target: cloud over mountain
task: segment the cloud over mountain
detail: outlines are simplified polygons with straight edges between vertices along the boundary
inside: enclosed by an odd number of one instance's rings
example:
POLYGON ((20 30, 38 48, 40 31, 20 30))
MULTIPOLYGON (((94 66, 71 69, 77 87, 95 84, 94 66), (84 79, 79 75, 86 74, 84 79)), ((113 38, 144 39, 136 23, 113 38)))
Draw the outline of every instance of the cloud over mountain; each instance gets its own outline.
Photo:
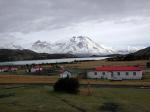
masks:
POLYGON ((124 46, 136 44, 141 45, 147 46, 149 43, 147 45, 146 41, 150 41, 149 39, 150 31, 149 33, 150 27, 150 1, 148 0, 93 0, 95 1, 87 0, 0 0, 0 36, 0 40, 5 40, 1 38, 7 38, 7 41, 11 41, 13 40, 17 41, 23 39, 22 43, 27 42, 38 40, 45 40, 47 41, 65 38, 68 38, 74 35, 86 35, 90 37, 95 37, 91 39, 98 41, 102 41, 105 44, 112 46, 117 46, 112 43, 118 43, 118 46, 124 46), (136 43, 135 40, 139 40, 136 43))

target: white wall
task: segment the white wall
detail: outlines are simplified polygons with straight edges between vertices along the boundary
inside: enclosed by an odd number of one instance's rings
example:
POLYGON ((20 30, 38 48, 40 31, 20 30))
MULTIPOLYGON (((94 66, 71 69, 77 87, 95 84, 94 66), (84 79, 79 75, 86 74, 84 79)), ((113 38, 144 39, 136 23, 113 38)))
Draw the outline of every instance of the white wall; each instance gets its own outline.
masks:
POLYGON ((44 69, 42 68, 31 68, 31 72, 43 71, 42 70, 44 69))
POLYGON ((113 72, 113 76, 111 72, 106 72, 108 71, 104 72, 106 74, 102 74, 104 73, 100 71, 91 71, 87 73, 87 78, 91 78, 96 79, 96 78, 101 79, 117 79, 115 80, 119 79, 117 80, 126 79, 141 79, 142 77, 142 71, 121 71, 117 71, 113 72), (126 72, 128 72, 128 75, 126 75, 126 72), (132 74, 135 72, 136 74, 137 75, 132 74), (119 75, 118 76, 118 72, 121 74, 119 75))
POLYGON ((113 76, 114 78, 127 79, 141 79, 142 77, 142 71, 122 71, 122 73, 121 71, 119 76, 118 73, 119 72, 113 72, 113 76), (137 74, 135 75, 134 76, 134 72, 137 74), (128 74, 129 75, 126 74, 127 72, 128 74))
POLYGON ((64 72, 60 74, 60 78, 67 78, 68 76, 71 77, 71 73, 67 71, 64 72))
POLYGON ((110 73, 109 72, 105 72, 105 76, 103 73, 104 72, 91 71, 87 73, 87 78, 96 78, 94 79, 98 78, 102 79, 106 79, 110 78, 110 73), (97 74, 98 75, 95 74, 96 72, 97 74))

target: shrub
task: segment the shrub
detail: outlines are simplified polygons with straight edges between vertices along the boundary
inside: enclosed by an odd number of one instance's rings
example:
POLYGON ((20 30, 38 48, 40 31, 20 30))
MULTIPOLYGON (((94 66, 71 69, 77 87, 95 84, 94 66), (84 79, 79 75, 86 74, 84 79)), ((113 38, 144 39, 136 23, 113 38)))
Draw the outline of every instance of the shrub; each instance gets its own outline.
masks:
POLYGON ((150 68, 150 62, 147 62, 147 68, 150 68))
POLYGON ((72 78, 62 78, 64 79, 60 79, 55 83, 54 87, 54 91, 59 92, 65 92, 73 94, 77 94, 78 93, 79 83, 78 79, 72 78))

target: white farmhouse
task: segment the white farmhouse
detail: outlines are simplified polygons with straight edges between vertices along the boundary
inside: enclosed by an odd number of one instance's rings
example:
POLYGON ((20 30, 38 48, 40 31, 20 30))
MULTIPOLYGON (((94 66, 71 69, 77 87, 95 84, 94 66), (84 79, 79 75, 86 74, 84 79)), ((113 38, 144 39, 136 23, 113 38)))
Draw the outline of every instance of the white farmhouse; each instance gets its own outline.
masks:
POLYGON ((33 67, 32 69, 31 67, 31 72, 38 72, 43 70, 43 68, 39 67, 33 67))
POLYGON ((61 72, 60 74, 60 78, 65 78, 70 77, 68 78, 72 77, 72 73, 71 72, 66 70, 66 71, 61 72))
POLYGON ((25 70, 28 72, 34 73, 35 72, 39 72, 43 70, 43 68, 39 66, 34 66, 36 67, 33 67, 29 69, 25 70))
POLYGON ((96 79, 102 79, 117 80, 123 80, 142 79, 142 71, 139 67, 129 66, 99 66, 101 67, 96 67, 94 70, 87 72, 87 78, 96 79))

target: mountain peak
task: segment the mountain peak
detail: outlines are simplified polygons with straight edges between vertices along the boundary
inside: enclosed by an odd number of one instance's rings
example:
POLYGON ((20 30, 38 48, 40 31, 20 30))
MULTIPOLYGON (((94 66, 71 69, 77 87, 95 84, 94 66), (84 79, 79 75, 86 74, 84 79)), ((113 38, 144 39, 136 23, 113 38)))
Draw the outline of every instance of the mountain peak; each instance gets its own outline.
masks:
MULTIPOLYGON (((134 48, 128 47, 128 49, 118 50, 114 50, 111 48, 106 47, 94 41, 89 37, 85 36, 74 36, 67 40, 60 40, 56 42, 50 42, 38 40, 31 44, 30 42, 28 46, 28 48, 36 52, 43 53, 51 53, 49 54, 58 53, 70 53, 74 54, 95 55, 100 55, 115 54, 119 53, 122 54, 126 54, 132 51, 133 52, 137 51, 137 48, 134 48)), ((27 47, 23 47, 13 43, 10 43, 6 44, 0 45, 0 48, 7 49, 23 49, 27 47)))
POLYGON ((95 42, 91 39, 89 37, 83 36, 74 36, 68 40, 63 42, 64 41, 57 43, 59 42, 53 43, 43 42, 39 40, 35 42, 32 46, 32 50, 36 51, 37 52, 55 53, 66 53, 79 54, 83 54, 94 55, 92 54, 99 55, 112 54, 113 52, 112 50, 99 45, 99 44, 95 42))
POLYGON ((33 44, 50 44, 46 41, 44 41, 38 40, 33 44))
POLYGON ((51 49, 51 43, 49 42, 39 40, 34 43, 33 44, 31 49, 37 52, 44 53, 49 53, 51 49))
POLYGON ((74 36, 70 39, 73 40, 81 40, 79 41, 84 40, 88 40, 92 41, 89 37, 83 36, 74 36))

